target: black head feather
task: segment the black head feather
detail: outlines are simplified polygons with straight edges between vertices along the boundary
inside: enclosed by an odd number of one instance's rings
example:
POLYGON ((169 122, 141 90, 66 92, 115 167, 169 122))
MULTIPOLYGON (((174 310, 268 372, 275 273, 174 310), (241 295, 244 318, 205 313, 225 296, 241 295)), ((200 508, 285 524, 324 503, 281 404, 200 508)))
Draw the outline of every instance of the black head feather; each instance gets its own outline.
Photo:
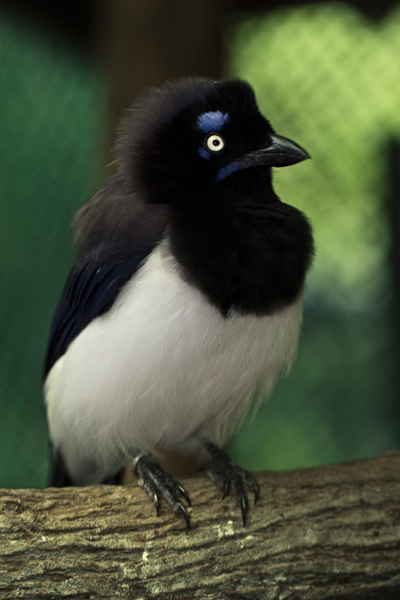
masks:
POLYGON ((190 78, 167 84, 161 89, 150 89, 132 109, 121 125, 115 151, 118 172, 114 180, 115 193, 97 194, 78 214, 78 229, 81 239, 81 252, 89 250, 106 238, 127 248, 141 238, 159 240, 167 232, 171 250, 180 265, 185 279, 196 286, 226 315, 232 308, 244 313, 268 314, 296 300, 301 292, 313 252, 311 228, 302 212, 281 202, 272 188, 271 166, 285 166, 309 157, 307 153, 291 141, 276 135, 269 121, 260 113, 252 87, 240 80, 216 81, 202 78, 190 78))
POLYGON ((195 186, 206 190, 213 187, 218 179, 218 173, 229 171, 229 166, 247 153, 268 146, 271 142, 271 136, 274 132, 269 122, 260 114, 252 88, 245 82, 238 80, 221 81, 217 82, 207 79, 194 78, 166 84, 162 89, 151 89, 134 107, 122 124, 116 146, 116 165, 133 192, 139 192, 146 202, 165 203, 175 203, 179 195, 184 195, 195 186), (221 134, 226 142, 222 153, 212 155, 204 145, 209 133, 199 126, 199 118, 210 113, 218 113, 226 117, 221 134))

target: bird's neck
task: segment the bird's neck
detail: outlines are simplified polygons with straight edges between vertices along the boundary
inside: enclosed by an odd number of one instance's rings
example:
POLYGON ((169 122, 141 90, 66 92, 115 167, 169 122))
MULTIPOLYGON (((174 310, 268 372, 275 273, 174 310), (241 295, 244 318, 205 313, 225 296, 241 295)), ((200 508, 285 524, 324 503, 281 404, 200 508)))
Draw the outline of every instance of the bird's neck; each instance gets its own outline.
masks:
POLYGON ((254 189, 245 191, 241 196, 237 188, 234 193, 228 193, 223 198, 219 190, 218 197, 196 198, 172 208, 169 229, 169 235, 171 251, 181 266, 185 280, 199 288, 224 315, 235 309, 243 314, 270 314, 294 302, 302 292, 305 276, 313 254, 313 241, 310 227, 304 215, 296 209, 280 202, 275 195, 256 195, 254 189))

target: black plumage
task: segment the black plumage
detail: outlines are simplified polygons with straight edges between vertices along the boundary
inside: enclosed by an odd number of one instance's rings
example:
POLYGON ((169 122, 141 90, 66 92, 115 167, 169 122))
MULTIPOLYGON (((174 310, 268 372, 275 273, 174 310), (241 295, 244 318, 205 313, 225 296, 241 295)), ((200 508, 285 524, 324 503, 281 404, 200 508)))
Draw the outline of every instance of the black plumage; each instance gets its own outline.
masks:
MULTIPOLYGON (((121 124, 115 151, 117 172, 78 212, 76 225, 79 248, 77 261, 69 277, 53 321, 44 375, 51 375, 53 367, 69 350, 72 343, 93 321, 109 312, 128 282, 132 281, 155 250, 162 247, 172 259, 180 279, 201 292, 205 302, 215 307, 223 319, 238 319, 247 315, 261 319, 278 314, 298 301, 302 293, 305 277, 313 255, 313 240, 310 226, 305 216, 295 208, 281 202, 273 190, 271 166, 286 166, 309 158, 304 149, 285 138, 278 136, 258 108, 253 91, 247 83, 237 80, 215 82, 209 79, 193 78, 167 84, 161 89, 149 90, 121 124)), ((244 521, 247 509, 244 483, 258 496, 258 489, 253 477, 232 464, 200 428, 197 441, 209 452, 212 470, 226 492, 233 480, 244 521), (220 470, 231 473, 227 480, 220 470)), ((188 517, 179 499, 182 489, 166 474, 164 481, 153 459, 141 459, 141 448, 136 448, 135 468, 158 508, 158 495, 163 495, 175 512, 183 512, 188 524, 188 517)), ((68 450, 54 440, 58 472, 66 466, 67 479, 75 480, 68 473, 68 450)), ((47 405, 55 406, 57 400, 47 391, 47 405)), ((116 467, 104 471, 104 479, 116 474, 116 467)), ((55 425, 50 418, 50 435, 55 425)), ((61 481, 56 472, 53 481, 61 481)), ((126 457, 121 455, 121 468, 126 457)))

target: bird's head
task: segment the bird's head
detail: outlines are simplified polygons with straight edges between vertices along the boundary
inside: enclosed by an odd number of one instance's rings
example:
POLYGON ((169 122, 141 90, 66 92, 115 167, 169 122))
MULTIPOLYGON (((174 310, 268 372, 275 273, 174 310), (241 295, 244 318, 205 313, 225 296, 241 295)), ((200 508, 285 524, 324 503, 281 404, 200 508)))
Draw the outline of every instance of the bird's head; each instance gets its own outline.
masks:
POLYGON ((249 84, 237 79, 216 82, 209 79, 192 78, 166 84, 162 89, 151 89, 133 109, 122 125, 116 153, 117 163, 132 190, 139 191, 148 202, 173 203, 178 198, 193 191, 209 192, 219 186, 237 185, 245 172, 254 178, 254 168, 266 183, 271 182, 271 167, 288 166, 309 158, 307 152, 294 142, 275 133, 269 122, 259 111, 253 91, 249 84))

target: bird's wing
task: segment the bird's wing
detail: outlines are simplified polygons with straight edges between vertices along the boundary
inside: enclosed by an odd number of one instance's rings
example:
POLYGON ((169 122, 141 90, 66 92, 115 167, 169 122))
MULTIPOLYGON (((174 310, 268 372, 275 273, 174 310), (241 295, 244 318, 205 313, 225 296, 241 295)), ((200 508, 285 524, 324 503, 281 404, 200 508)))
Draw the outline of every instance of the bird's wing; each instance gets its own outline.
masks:
POLYGON ((46 377, 53 365, 66 351, 69 345, 94 318, 103 314, 110 309, 123 285, 135 274, 141 264, 159 241, 159 237, 153 237, 135 247, 126 248, 104 244, 87 253, 76 262, 69 276, 53 320, 47 354, 45 362, 44 375, 46 377))
MULTIPOLYGON (((78 259, 69 276, 53 320, 44 371, 45 379, 55 363, 67 350, 69 345, 94 318, 105 313, 110 309, 123 285, 132 277, 158 242, 160 237, 154 236, 129 248, 106 244, 86 253, 78 259)), ((53 487, 63 487, 71 485, 71 480, 65 467, 63 458, 60 451, 55 451, 52 455, 48 486, 53 487)), ((122 474, 118 473, 112 478, 103 483, 122 483, 122 474)))

